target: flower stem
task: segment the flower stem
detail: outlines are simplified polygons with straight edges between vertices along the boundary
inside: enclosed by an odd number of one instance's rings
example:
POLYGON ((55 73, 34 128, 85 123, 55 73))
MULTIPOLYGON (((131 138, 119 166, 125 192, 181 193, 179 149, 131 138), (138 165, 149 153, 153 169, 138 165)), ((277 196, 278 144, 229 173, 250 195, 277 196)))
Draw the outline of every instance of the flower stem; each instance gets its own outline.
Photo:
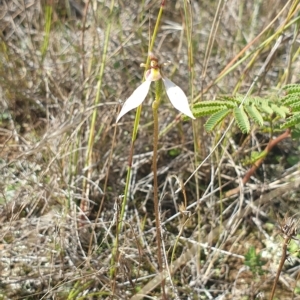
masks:
MULTIPOLYGON (((161 274, 163 270, 163 260, 162 255, 161 238, 162 240, 161 232, 160 211, 159 207, 158 190, 157 164, 158 156, 158 134, 159 130, 158 125, 158 109, 160 104, 162 91, 162 80, 158 80, 156 83, 156 95, 155 100, 152 104, 153 116, 154 125, 153 132, 153 161, 152 165, 154 182, 153 183, 154 197, 153 195, 156 230, 157 252, 158 259, 159 271, 161 274)), ((163 299, 166 299, 165 294, 164 280, 162 280, 163 299)))
MULTIPOLYGON (((129 191, 131 174, 132 166, 132 159, 134 151, 134 145, 137 135, 139 122, 140 120, 141 110, 142 106, 140 105, 137 109, 135 119, 134 126, 132 134, 131 145, 128 164, 127 171, 126 181, 124 193, 124 197, 122 203, 118 226, 116 232, 116 236, 113 247, 112 254, 110 276, 113 279, 116 274, 116 270, 115 263, 118 258, 118 245, 119 241, 118 237, 122 230, 123 225, 123 221, 125 213, 129 191)), ((149 48, 150 53, 153 49, 157 34, 161 19, 166 0, 163 0, 161 3, 153 34, 152 35, 151 42, 149 48)), ((150 59, 148 55, 146 65, 146 71, 150 63, 150 59)))

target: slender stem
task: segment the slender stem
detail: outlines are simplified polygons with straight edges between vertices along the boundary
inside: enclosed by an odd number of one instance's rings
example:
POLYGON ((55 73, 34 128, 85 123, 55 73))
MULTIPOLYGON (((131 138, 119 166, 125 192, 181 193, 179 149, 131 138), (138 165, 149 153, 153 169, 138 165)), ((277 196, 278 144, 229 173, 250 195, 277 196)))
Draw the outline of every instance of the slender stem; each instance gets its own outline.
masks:
POLYGON ((285 261, 287 257, 287 251, 288 243, 290 242, 290 238, 291 237, 287 236, 284 241, 282 249, 282 254, 278 269, 276 275, 272 288, 272 289, 269 300, 270 299, 271 300, 274 298, 276 288, 279 278, 281 272, 284 265, 285 261))
MULTIPOLYGON (((160 104, 162 89, 162 80, 158 80, 156 83, 156 95, 155 100, 152 104, 153 116, 154 125, 153 132, 153 161, 152 165, 153 173, 153 181, 154 187, 153 185, 154 194, 153 198, 154 202, 154 208, 156 229, 157 253, 158 258, 159 272, 161 273, 163 270, 162 247, 161 249, 161 231, 160 212, 159 208, 158 187, 157 167, 158 153, 158 134, 159 130, 158 123, 158 108, 160 104)), ((164 299, 166 299, 164 284, 164 279, 162 282, 162 287, 164 299)))
POLYGON ((284 235, 284 241, 282 247, 282 253, 280 262, 277 271, 275 279, 273 285, 271 293, 269 299, 273 300, 275 293, 276 287, 279 280, 280 274, 283 268, 285 262, 288 256, 288 245, 290 242, 295 236, 297 231, 298 223, 299 222, 294 222, 292 218, 290 221, 287 217, 282 225, 281 223, 281 231, 284 235))
POLYGON ((53 3, 49 2, 49 3, 45 8, 45 15, 46 19, 45 26, 45 38, 44 38, 41 51, 42 55, 42 60, 43 62, 46 55, 48 49, 50 36, 52 20, 53 8, 53 3))
MULTIPOLYGON (((129 183, 131 175, 131 169, 132 159, 134 151, 133 151, 136 138, 138 130, 138 127, 140 119, 141 110, 142 106, 140 105, 137 109, 136 115, 135 118, 134 126, 132 134, 131 145, 129 160, 128 164, 126 182, 124 194, 123 205, 122 203, 121 214, 120 219, 121 221, 118 227, 118 228, 119 233, 122 229, 122 221, 124 216, 127 200, 129 188, 129 183)), ((157 34, 162 14, 164 6, 166 1, 162 1, 160 9, 158 15, 156 23, 152 37, 149 49, 149 53, 153 50, 154 44, 157 34)), ((147 58, 146 66, 146 70, 149 65, 150 61, 149 55, 147 58)))

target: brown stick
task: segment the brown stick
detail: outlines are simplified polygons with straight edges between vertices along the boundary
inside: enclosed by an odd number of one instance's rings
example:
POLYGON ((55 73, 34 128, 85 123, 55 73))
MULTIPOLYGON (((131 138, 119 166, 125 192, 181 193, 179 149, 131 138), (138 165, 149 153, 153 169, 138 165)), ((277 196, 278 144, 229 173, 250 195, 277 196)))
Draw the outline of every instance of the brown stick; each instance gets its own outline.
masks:
MULTIPOLYGON (((291 131, 291 129, 287 129, 287 130, 276 138, 269 141, 269 142, 264 151, 266 154, 266 155, 255 162, 248 172, 247 172, 242 180, 243 185, 244 184, 247 183, 256 171, 261 165, 263 162, 265 158, 270 152, 274 146, 281 142, 283 140, 289 137, 290 137, 291 131)), ((231 195, 237 194, 240 190, 240 186, 238 187, 233 189, 226 192, 225 196, 228 197, 233 196, 231 195)))

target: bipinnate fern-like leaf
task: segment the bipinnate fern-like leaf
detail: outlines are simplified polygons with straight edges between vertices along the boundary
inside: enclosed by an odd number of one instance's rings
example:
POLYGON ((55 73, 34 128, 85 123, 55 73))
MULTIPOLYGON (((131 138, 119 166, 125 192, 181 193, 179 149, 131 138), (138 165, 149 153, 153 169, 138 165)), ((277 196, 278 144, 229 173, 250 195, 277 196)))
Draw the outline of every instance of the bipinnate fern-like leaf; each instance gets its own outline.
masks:
POLYGON ((284 96, 281 100, 284 105, 292 108, 292 111, 294 111, 293 107, 294 108, 298 108, 296 107, 300 106, 300 85, 298 84, 292 84, 285 86, 283 89, 287 91, 287 95, 284 96))
POLYGON ((238 104, 238 106, 244 105, 248 105, 252 103, 251 102, 255 99, 251 97, 245 97, 245 95, 243 95, 237 94, 235 97, 236 100, 238 104))
POLYGON ((271 104, 271 108, 273 111, 275 113, 283 119, 285 119, 287 114, 289 114, 289 109, 287 107, 283 106, 278 106, 275 104, 271 104))
POLYGON ((287 95, 286 95, 281 99, 283 104, 286 105, 283 107, 288 110, 287 114, 289 114, 289 117, 287 118, 285 123, 281 125, 281 128, 289 128, 294 127, 295 131, 300 124, 300 85, 298 84, 289 84, 283 88, 286 92, 287 90, 287 95))
POLYGON ((294 93, 296 94, 288 94, 284 97, 281 100, 283 104, 287 106, 295 104, 300 102, 300 94, 294 93))
POLYGON ((193 108, 195 109, 205 107, 222 107, 226 106, 229 107, 233 107, 237 105, 235 103, 231 101, 227 101, 215 100, 211 100, 209 101, 204 101, 196 103, 193 108))
POLYGON ((300 124, 300 112, 298 112, 294 113, 294 114, 285 120, 287 121, 283 124, 281 126, 282 129, 290 128, 299 124, 300 124))
POLYGON ((263 118, 261 114, 256 107, 257 106, 251 105, 245 105, 244 107, 249 117, 253 119, 255 123, 256 123, 260 126, 263 126, 264 122, 263 118))
POLYGON ((219 111, 210 116, 210 117, 207 121, 204 126, 207 131, 210 132, 223 120, 227 117, 226 116, 233 110, 227 108, 219 111))
POLYGON ((297 85, 289 85, 284 88, 289 93, 280 99, 272 97, 263 98, 255 96, 249 96, 245 97, 244 95, 228 96, 218 96, 217 100, 209 101, 202 101, 193 105, 193 114, 197 117, 206 116, 210 116, 205 125, 206 131, 211 131, 226 117, 230 114, 233 116, 238 126, 243 133, 249 133, 251 121, 255 123, 260 127, 264 126, 264 123, 273 120, 285 119, 289 116, 286 123, 280 127, 287 128, 296 124, 300 123, 300 119, 298 113, 300 113, 300 85, 296 84, 297 85))
POLYGON ((293 113, 294 112, 300 112, 300 100, 299 102, 291 104, 290 107, 293 113))
POLYGON ((257 107, 258 107, 262 104, 261 103, 267 102, 268 104, 268 100, 265 99, 260 97, 250 97, 249 100, 250 100, 249 103, 254 106, 257 107))
POLYGON ((227 107, 226 103, 221 101, 203 101, 196 103, 193 107, 193 113, 195 117, 206 116, 211 115, 219 111, 226 109, 227 107))
POLYGON ((222 96, 224 95, 220 96, 214 101, 220 101, 221 103, 225 103, 228 108, 233 108, 239 105, 240 103, 239 99, 235 98, 237 97, 229 96, 222 96))
POLYGON ((249 133, 250 129, 250 124, 249 119, 246 113, 245 112, 243 107, 235 107, 233 111, 235 119, 235 122, 236 120, 238 126, 243 133, 249 133))
POLYGON ((300 85, 298 84, 289 84, 285 86, 284 85, 283 90, 284 90, 288 92, 288 94, 300 94, 300 85))
POLYGON ((260 110, 265 112, 266 113, 270 116, 274 112, 272 108, 271 107, 268 102, 263 101, 262 103, 261 101, 259 108, 260 110))

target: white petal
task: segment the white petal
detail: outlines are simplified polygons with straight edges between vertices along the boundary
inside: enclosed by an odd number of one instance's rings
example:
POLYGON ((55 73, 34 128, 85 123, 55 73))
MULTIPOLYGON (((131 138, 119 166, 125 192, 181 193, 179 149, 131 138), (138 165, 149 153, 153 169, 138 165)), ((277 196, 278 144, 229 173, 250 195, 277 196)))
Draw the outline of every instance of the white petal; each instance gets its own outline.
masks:
POLYGON ((166 91, 170 101, 175 108, 184 114, 193 119, 195 119, 190 109, 187 97, 186 96, 182 89, 176 85, 170 80, 167 78, 162 78, 163 81, 166 89, 166 91))
POLYGON ((116 120, 116 124, 120 119, 121 117, 131 110, 139 106, 145 99, 148 93, 150 87, 151 81, 146 80, 139 86, 125 102, 116 120))

